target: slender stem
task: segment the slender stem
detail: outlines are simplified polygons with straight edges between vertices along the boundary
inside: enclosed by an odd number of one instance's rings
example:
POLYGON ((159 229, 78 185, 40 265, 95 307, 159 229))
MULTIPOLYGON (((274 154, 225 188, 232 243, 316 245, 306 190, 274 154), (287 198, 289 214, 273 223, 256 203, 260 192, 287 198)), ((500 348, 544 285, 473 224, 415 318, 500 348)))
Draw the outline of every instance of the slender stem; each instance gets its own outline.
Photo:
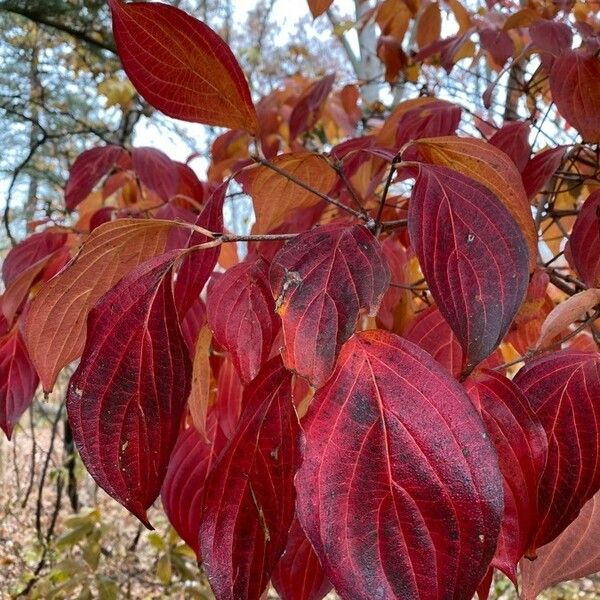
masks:
POLYGON ((375 221, 377 225, 377 231, 378 235, 381 232, 382 228, 381 218, 382 216, 393 177, 396 171, 396 164, 393 160, 384 187, 375 221))

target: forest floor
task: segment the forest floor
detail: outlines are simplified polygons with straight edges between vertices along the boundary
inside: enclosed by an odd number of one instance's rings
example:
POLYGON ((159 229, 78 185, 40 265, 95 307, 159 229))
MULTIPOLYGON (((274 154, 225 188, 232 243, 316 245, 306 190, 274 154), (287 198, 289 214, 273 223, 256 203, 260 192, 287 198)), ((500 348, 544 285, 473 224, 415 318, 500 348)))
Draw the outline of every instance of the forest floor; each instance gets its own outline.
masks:
MULTIPOLYGON (((154 508, 148 513, 156 531, 150 532, 140 526, 137 520, 96 486, 79 464, 76 468, 77 494, 80 505, 79 517, 74 519, 68 492, 68 482, 63 444, 63 421, 59 418, 52 436, 56 412, 51 405, 42 405, 35 417, 35 427, 31 429, 29 418, 24 419, 10 443, 0 435, 0 600, 23 597, 53 600, 82 598, 149 600, 163 598, 211 600, 212 595, 201 572, 197 567, 193 555, 172 532, 162 510, 154 508)), ((539 596, 547 600, 600 600, 600 577, 564 584, 539 596)), ((492 598, 499 600, 516 600, 514 591, 502 581, 498 581, 492 598)), ((273 591, 268 598, 277 598, 273 591)))

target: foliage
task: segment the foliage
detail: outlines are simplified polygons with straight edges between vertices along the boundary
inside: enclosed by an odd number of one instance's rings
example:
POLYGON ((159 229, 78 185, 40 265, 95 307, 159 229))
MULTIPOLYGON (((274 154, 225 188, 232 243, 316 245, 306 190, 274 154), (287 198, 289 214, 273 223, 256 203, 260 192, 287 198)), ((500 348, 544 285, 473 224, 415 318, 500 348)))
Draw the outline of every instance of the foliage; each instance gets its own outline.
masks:
MULTIPOLYGON (((296 74, 256 101, 230 48, 209 26, 169 4, 110 1, 116 47, 126 72, 144 100, 171 117, 227 128, 214 141, 206 180, 157 149, 109 144, 82 153, 72 166, 64 197, 69 218, 38 223, 36 232, 9 252, 3 266, 0 422, 8 437, 31 401, 38 380, 49 393, 63 369, 79 358, 66 395, 68 422, 83 463, 97 484, 151 529, 148 511, 160 495, 170 523, 192 548, 218 599, 259 599, 271 581, 283 599, 321 599, 332 587, 345 599, 466 599, 488 596, 495 568, 533 597, 548 584, 597 571, 597 558, 588 556, 597 528, 595 506, 600 488, 599 174, 600 104, 597 12, 587 5, 493 2, 474 12, 454 0, 443 3, 395 0, 359 5, 358 34, 378 30, 377 52, 396 105, 388 111, 357 66, 358 82, 336 87, 334 72, 312 79, 296 74), (439 72, 459 72, 468 61, 495 73, 484 91, 468 81, 469 104, 439 72), (256 219, 250 232, 227 232, 224 211, 238 194, 251 198, 256 219), (421 95, 398 102, 398 81, 421 87, 421 95), (542 146, 548 115, 566 131, 542 146), (556 560, 557 553, 575 538, 578 559, 556 560), (507 85, 501 122, 492 108, 507 85), (439 39, 451 21, 457 32, 439 39)), ((76 520, 69 535, 95 545, 96 524, 76 520)), ((160 580, 168 581, 174 553, 158 539, 160 580)), ((308 2, 314 18, 330 10, 333 2, 308 2)), ((102 583, 92 572, 87 587, 102 583)))

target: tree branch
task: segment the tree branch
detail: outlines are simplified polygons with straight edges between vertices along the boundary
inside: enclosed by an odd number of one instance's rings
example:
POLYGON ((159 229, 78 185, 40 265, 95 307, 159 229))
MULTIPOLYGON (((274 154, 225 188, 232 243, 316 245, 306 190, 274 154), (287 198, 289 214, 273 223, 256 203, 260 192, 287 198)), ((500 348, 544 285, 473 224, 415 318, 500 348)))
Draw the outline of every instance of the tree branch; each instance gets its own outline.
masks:
POLYGON ((108 51, 116 55, 116 48, 112 40, 109 42, 98 39, 86 32, 70 26, 57 20, 52 19, 43 14, 29 9, 20 2, 5 1, 0 4, 0 10, 17 15, 21 16, 37 24, 52 28, 67 34, 87 44, 103 50, 108 51))

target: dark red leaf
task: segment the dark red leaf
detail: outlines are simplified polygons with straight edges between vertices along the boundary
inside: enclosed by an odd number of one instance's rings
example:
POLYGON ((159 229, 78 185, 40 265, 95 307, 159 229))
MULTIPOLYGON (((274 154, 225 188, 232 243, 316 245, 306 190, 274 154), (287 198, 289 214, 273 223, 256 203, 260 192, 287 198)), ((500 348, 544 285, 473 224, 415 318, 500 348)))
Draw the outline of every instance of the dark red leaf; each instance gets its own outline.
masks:
POLYGON ((448 322, 460 341, 465 355, 464 371, 468 372, 494 351, 506 333, 526 293, 528 282, 528 252, 525 239, 517 223, 499 199, 484 186, 448 168, 421 164, 410 202, 408 227, 412 244, 439 310, 448 322))
POLYGON ((518 372, 514 381, 524 393, 545 429, 548 439, 548 459, 539 485, 537 534, 530 544, 527 555, 534 556, 537 548, 553 540, 574 520, 582 507, 600 487, 600 412, 597 408, 597 401, 600 396, 600 354, 561 351, 533 360, 518 372))
POLYGON ((560 113, 580 134, 584 142, 591 143, 600 143, 600 114, 596 109, 600 104, 600 58, 594 55, 589 56, 580 51, 569 51, 564 52, 554 60, 550 72, 550 89, 552 93, 552 97, 560 113))
POLYGON ((306 378, 317 387, 323 384, 333 369, 340 346, 354 333, 360 310, 365 309, 374 317, 390 280, 389 269, 379 243, 365 227, 358 225, 331 224, 300 234, 277 253, 272 262, 270 276, 272 290, 278 311, 282 318, 285 344, 283 355, 286 366, 306 378))
POLYGON ((333 587, 324 572, 317 557, 300 524, 299 520, 295 518, 290 529, 286 548, 273 573, 272 578, 273 585, 282 600, 322 600, 333 587))
POLYGON ((451 135, 455 133, 460 121, 462 112, 459 106, 443 100, 436 99, 419 107, 413 108, 405 112, 398 120, 395 147, 400 148, 409 141, 416 139, 451 135))
POLYGON ((460 343, 450 327, 436 306, 431 306, 417 315, 402 336, 426 351, 449 372, 456 377, 460 375, 463 365, 463 353, 460 343))
POLYGON ((57 232, 53 230, 50 230, 39 233, 35 233, 18 244, 9 251, 2 264, 2 277, 6 288, 24 271, 31 267, 42 259, 51 255, 66 244, 67 238, 67 234, 57 232))
POLYGON ((489 139, 489 143, 506 153, 514 162, 518 170, 522 173, 529 160, 531 149, 529 142, 530 125, 524 121, 508 121, 489 139))
POLYGON ((179 9, 165 4, 140 2, 123 3, 119 0, 108 0, 112 13, 115 43, 124 67, 133 85, 148 102, 166 114, 178 119, 258 133, 259 127, 256 113, 243 72, 227 44, 208 26, 179 9))
POLYGON ((551 21, 544 19, 540 19, 533 22, 529 28, 529 33, 533 43, 537 46, 539 50, 555 55, 558 55, 571 49, 573 39, 573 35, 571 29, 566 23, 551 21))
MULTIPOLYGON (((180 205, 176 198, 160 206, 154 216, 158 219, 178 221, 194 224, 198 218, 198 213, 180 205)), ((169 237, 166 250, 184 248, 188 245, 190 238, 190 230, 182 227, 176 228, 169 232, 169 237)))
POLYGON ((418 600, 446 598, 471 600, 492 559, 497 542, 503 510, 501 477, 495 453, 479 416, 463 388, 424 351, 393 334, 377 330, 356 334, 344 346, 334 373, 326 385, 316 393, 305 420, 305 459, 296 477, 298 517, 327 574, 340 596, 357 600, 387 599, 418 600))
POLYGON ((173 299, 171 269, 177 255, 176 251, 149 260, 133 270, 99 300, 89 314, 86 344, 80 364, 71 379, 67 401, 68 413, 76 444, 84 464, 99 485, 150 528, 146 512, 159 494, 171 452, 176 441, 190 389, 191 367, 189 356, 178 322, 173 299))
MULTIPOLYGON (((204 249, 188 254, 183 260, 178 272, 175 288, 175 297, 178 310, 180 315, 185 315, 190 306, 195 302, 214 269, 217 263, 220 251, 219 246, 204 249)), ((226 182, 215 190, 206 203, 195 224, 210 231, 218 233, 223 231, 223 205, 227 188, 226 182)), ((186 245, 190 247, 210 241, 208 237, 198 232, 194 232, 186 245)))
POLYGON ((146 147, 132 149, 132 165, 134 170, 142 184, 149 189, 157 194, 162 200, 166 202, 176 194, 179 186, 179 171, 177 163, 173 161, 164 153, 158 149, 146 147))
POLYGON ((208 291, 207 302, 208 323, 216 339, 230 354, 234 365, 243 383, 247 383, 256 377, 262 366, 268 359, 273 341, 279 328, 279 318, 275 311, 275 305, 268 282, 269 264, 260 257, 255 261, 249 262, 245 261, 228 269, 208 291))
POLYGON ((494 61, 499 67, 503 67, 507 61, 513 54, 515 48, 513 40, 506 32, 499 28, 490 28, 480 30, 479 34, 481 45, 491 56, 494 61))
POLYGON ((596 190, 586 199, 574 224, 568 244, 567 256, 571 264, 578 272, 584 282, 591 287, 600 287, 600 190, 596 190))
POLYGON ((231 438, 235 431, 241 414, 243 398, 244 388, 237 372, 234 367, 230 358, 226 356, 219 370, 217 382, 217 391, 216 412, 219 425, 227 438, 231 438))
POLYGON ((203 204, 204 198, 205 190, 203 185, 194 171, 188 164, 176 162, 176 163, 179 174, 179 184, 178 193, 186 198, 190 198, 199 204, 203 204))
POLYGON ((303 133, 311 129, 316 124, 320 117, 323 105, 331 91, 335 78, 335 73, 331 73, 316 81, 304 92, 294 107, 290 116, 289 125, 289 132, 290 140, 293 140, 303 133))
POLYGON ((245 408, 236 432, 217 460, 206 481, 200 530, 200 541, 203 564, 216 597, 220 600, 258 600, 268 584, 271 574, 286 546, 288 532, 293 520, 295 495, 293 479, 300 460, 299 441, 300 428, 292 401, 291 374, 284 369, 280 359, 276 358, 267 363, 259 375, 246 390, 244 401, 245 408))
POLYGON ((392 280, 395 285, 391 285, 385 293, 382 300, 377 317, 383 328, 393 331, 401 331, 404 327, 406 321, 412 314, 412 302, 413 292, 400 286, 409 284, 408 269, 408 252, 401 243, 398 235, 388 237, 382 242, 381 247, 389 266, 392 280))
POLYGON ((90 219, 89 224, 89 231, 91 232, 98 227, 103 224, 111 221, 116 208, 111 206, 106 206, 101 208, 94 213, 90 219))
POLYGON ((529 160, 522 173, 523 182, 526 193, 529 199, 532 199, 536 194, 542 190, 561 164, 567 147, 559 146, 539 153, 529 160))
POLYGON ((71 168, 65 190, 65 203, 68 210, 74 210, 80 202, 85 199, 104 176, 108 174, 126 151, 122 147, 115 145, 108 145, 103 147, 93 148, 80 154, 73 164, 71 168))
POLYGON ((199 534, 201 511, 201 501, 205 480, 218 451, 214 444, 216 420, 212 419, 212 432, 209 442, 192 426, 181 432, 169 461, 168 469, 161 490, 161 496, 162 504, 169 521, 179 535, 194 551, 200 561, 199 534))
POLYGON ((30 360, 18 326, 15 326, 11 331, 0 337, 0 427, 10 440, 13 429, 26 409, 30 406, 39 381, 37 374, 30 360))
POLYGON ((193 355, 195 348, 198 335, 201 329, 207 323, 206 313, 206 309, 203 301, 198 297, 192 304, 186 313, 184 318, 181 323, 182 333, 191 354, 193 355))
POLYGON ((506 574, 516 584, 518 563, 525 553, 536 531, 538 485, 547 459, 548 445, 545 431, 525 396, 513 382, 498 372, 486 370, 475 372, 465 383, 465 387, 482 417, 497 452, 504 483, 504 514, 496 553, 492 564, 506 574))

